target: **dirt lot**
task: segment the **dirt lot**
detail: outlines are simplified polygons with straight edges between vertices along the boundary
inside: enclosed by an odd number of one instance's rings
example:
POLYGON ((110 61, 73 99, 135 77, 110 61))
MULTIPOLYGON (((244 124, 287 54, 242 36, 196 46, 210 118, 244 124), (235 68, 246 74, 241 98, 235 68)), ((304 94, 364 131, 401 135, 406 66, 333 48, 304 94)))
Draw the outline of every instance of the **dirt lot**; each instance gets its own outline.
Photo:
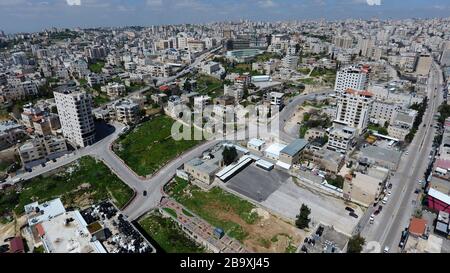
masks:
POLYGON ((305 237, 305 233, 292 225, 281 220, 270 214, 270 213, 231 193, 227 192, 219 187, 216 187, 208 191, 204 191, 197 187, 190 184, 186 181, 178 179, 173 182, 168 190, 170 196, 213 226, 222 228, 229 236, 234 238, 241 242, 247 249, 253 252, 266 253, 274 252, 277 253, 294 252, 305 237))
POLYGON ((250 250, 259 253, 277 253, 294 252, 306 236, 305 232, 297 229, 291 225, 281 220, 261 209, 256 209, 256 211, 260 217, 254 224, 248 224, 238 215, 230 211, 227 212, 223 211, 218 211, 216 215, 219 218, 239 224, 248 235, 242 243, 250 250))
POLYGON ((304 116, 305 114, 312 110, 316 109, 318 109, 311 106, 301 106, 303 107, 299 107, 299 108, 290 119, 286 122, 284 130, 291 133, 298 130, 300 126, 297 124, 303 122, 304 116))
POLYGON ((26 216, 21 216, 23 217, 18 218, 17 222, 13 221, 9 223, 5 224, 0 224, 0 244, 4 244, 4 240, 10 237, 17 236, 15 235, 20 235, 20 227, 26 224, 26 216))

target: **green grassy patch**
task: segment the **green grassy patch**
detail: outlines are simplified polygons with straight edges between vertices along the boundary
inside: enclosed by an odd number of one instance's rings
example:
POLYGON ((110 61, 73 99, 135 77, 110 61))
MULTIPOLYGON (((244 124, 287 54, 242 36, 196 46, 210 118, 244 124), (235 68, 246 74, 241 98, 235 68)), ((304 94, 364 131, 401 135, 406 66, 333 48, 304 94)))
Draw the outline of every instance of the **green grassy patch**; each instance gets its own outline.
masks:
POLYGON ((295 253, 297 251, 297 247, 290 242, 288 246, 285 251, 285 253, 295 253))
POLYGON ((259 55, 255 57, 256 62, 265 62, 270 60, 271 59, 281 59, 281 56, 276 53, 266 52, 264 53, 259 55))
POLYGON ((374 131, 378 132, 380 134, 384 135, 388 135, 388 131, 387 128, 383 127, 379 125, 373 124, 372 123, 368 125, 368 129, 374 131))
POLYGON ((170 208, 163 208, 164 212, 165 211, 172 216, 172 217, 177 218, 177 214, 176 211, 170 208))
POLYGON ((79 79, 78 81, 81 86, 86 86, 88 83, 89 82, 85 79, 79 79))
POLYGON ((101 73, 104 66, 105 66, 105 62, 101 61, 96 61, 98 62, 89 65, 89 70, 94 73, 101 73))
POLYGON ((110 199, 120 208, 124 206, 133 196, 133 190, 126 185, 116 176, 112 173, 106 165, 90 157, 84 157, 74 163, 62 168, 62 171, 46 177, 42 176, 37 177, 25 182, 22 190, 17 193, 15 191, 3 192, 0 193, 0 214, 13 210, 18 214, 22 214, 25 205, 34 201, 43 202, 51 200, 55 198, 61 197, 65 206, 80 206, 80 202, 85 205, 95 204, 103 200, 110 199), (79 200, 84 197, 84 202, 79 200))
POLYGON ((169 117, 165 116, 158 116, 151 120, 141 124, 140 126, 128 134, 120 138, 118 144, 120 145, 115 145, 115 151, 125 162, 129 166, 139 175, 144 176, 152 174, 173 159, 202 142, 197 140, 183 140, 177 141, 172 138, 171 133, 171 129, 175 121, 169 117))
POLYGON ((323 76, 335 76, 336 74, 336 70, 334 69, 328 69, 324 68, 316 67, 311 74, 311 77, 315 77, 315 78, 323 76))
POLYGON ((308 75, 311 71, 311 69, 309 68, 299 68, 298 71, 303 74, 308 75))
POLYGON ((184 209, 182 209, 183 214, 184 214, 189 217, 193 217, 195 216, 188 211, 184 209))
POLYGON ((0 161, 0 172, 6 172, 6 171, 14 162, 15 161, 9 160, 5 161, 7 160, 3 161, 0 161))
POLYGON ((206 251, 203 248, 199 246, 184 233, 175 221, 169 218, 165 218, 158 212, 153 212, 146 217, 139 221, 140 226, 154 239, 163 250, 169 253, 202 253, 206 251))
POLYGON ((110 98, 106 95, 102 95, 104 94, 97 96, 96 95, 93 99, 94 106, 96 106, 97 107, 110 102, 110 98))
POLYGON ((261 244, 260 245, 267 249, 271 247, 271 240, 268 240, 264 238, 261 238, 257 241, 261 244))
POLYGON ((302 125, 300 128, 300 138, 304 138, 307 132, 310 128, 308 126, 302 125))
POLYGON ((251 203, 225 191, 220 188, 216 187, 207 192, 191 184, 187 184, 181 180, 177 180, 169 185, 167 192, 177 201, 196 214, 214 226, 222 228, 228 235, 242 242, 248 235, 241 225, 232 220, 234 217, 238 217, 246 223, 250 225, 254 224, 258 221, 259 217, 256 213, 251 211, 255 208, 251 203))
POLYGON ((314 78, 307 78, 303 79, 300 79, 297 81, 306 85, 314 85, 318 83, 314 78))
POLYGON ((209 76, 205 75, 201 75, 197 78, 196 79, 198 88, 197 86, 196 92, 197 92, 203 95, 207 95, 213 98, 219 97, 219 96, 223 95, 223 86, 224 86, 222 81, 216 78, 209 76))
POLYGON ((146 85, 144 84, 133 84, 135 83, 131 84, 131 85, 126 87, 126 89, 127 93, 131 93, 142 89, 146 87, 146 85))

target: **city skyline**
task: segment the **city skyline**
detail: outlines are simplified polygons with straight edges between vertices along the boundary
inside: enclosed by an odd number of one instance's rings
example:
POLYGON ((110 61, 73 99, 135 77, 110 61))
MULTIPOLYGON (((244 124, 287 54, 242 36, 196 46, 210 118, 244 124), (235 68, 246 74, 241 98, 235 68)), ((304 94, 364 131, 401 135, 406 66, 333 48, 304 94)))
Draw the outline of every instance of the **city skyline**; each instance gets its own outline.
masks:
POLYGON ((244 1, 230 0, 225 1, 183 0, 135 0, 131 1, 117 0, 110 1, 98 0, 51 0, 47 1, 29 0, 1 0, 0 7, 3 15, 0 19, 0 29, 8 33, 27 32, 33 32, 52 27, 64 28, 83 27, 81 28, 93 27, 141 25, 142 26, 168 24, 197 23, 204 23, 216 21, 225 21, 245 19, 263 21, 325 19, 329 20, 378 18, 383 19, 393 19, 443 17, 449 16, 450 4, 442 0, 425 1, 421 0, 409 1, 406 7, 404 1, 394 0, 390 1, 370 0, 304 0, 300 1, 284 0, 248 0, 244 1))

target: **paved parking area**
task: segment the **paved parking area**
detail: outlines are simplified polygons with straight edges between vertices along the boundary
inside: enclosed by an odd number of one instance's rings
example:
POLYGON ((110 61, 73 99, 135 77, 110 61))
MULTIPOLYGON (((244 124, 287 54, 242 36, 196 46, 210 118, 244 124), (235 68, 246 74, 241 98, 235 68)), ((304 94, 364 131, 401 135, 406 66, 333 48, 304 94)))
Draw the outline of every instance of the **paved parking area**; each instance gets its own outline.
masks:
MULTIPOLYGON (((311 210, 311 217, 314 223, 322 223, 325 225, 332 226, 338 231, 350 236, 354 228, 358 223, 359 219, 352 218, 345 209, 346 205, 344 201, 335 197, 329 196, 305 186, 299 187, 287 173, 276 169, 268 172, 254 165, 250 165, 235 176, 226 183, 226 187, 255 201, 270 209, 284 217, 294 220, 299 213, 302 204, 306 204, 311 210)), ((361 217, 363 213, 361 209, 355 208, 356 214, 361 217)))
MULTIPOLYGON (((350 236, 354 228, 358 223, 359 219, 352 218, 345 209, 346 205, 343 200, 317 192, 305 187, 299 187, 291 178, 285 183, 282 186, 267 198, 262 204, 283 216, 294 220, 299 213, 302 204, 306 204, 311 210, 311 217, 314 222, 320 222, 328 226, 332 226, 338 231, 350 236)), ((361 217, 363 213, 358 207, 355 211, 357 215, 361 217)))
POLYGON ((226 187, 239 193, 249 198, 258 202, 262 202, 266 200, 269 196, 279 189, 289 178, 288 174, 278 170, 273 170, 269 172, 262 169, 254 165, 250 165, 235 176, 226 183, 226 187))

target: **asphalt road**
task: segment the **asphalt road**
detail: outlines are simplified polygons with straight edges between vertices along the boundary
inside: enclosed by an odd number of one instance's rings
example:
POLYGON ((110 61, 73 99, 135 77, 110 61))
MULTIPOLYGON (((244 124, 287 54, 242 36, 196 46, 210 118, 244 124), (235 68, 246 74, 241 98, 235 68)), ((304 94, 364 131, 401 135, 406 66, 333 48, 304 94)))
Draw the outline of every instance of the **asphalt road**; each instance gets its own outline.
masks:
MULTIPOLYGON (((162 186, 171 180, 175 174, 177 169, 187 162, 194 158, 202 155, 204 151, 210 149, 220 143, 222 140, 215 140, 206 142, 200 146, 198 146, 169 163, 157 173, 147 180, 141 180, 144 185, 138 189, 147 191, 147 197, 142 196, 142 192, 138 192, 138 194, 131 204, 124 210, 124 214, 128 216, 129 219, 134 220, 157 206, 162 196, 162 186)), ((297 109, 298 105, 301 105, 304 101, 315 97, 315 94, 310 94, 306 95, 301 95, 293 99, 291 103, 278 114, 282 124, 284 129, 284 124, 282 121, 289 119, 297 109)), ((113 162, 104 161, 109 166, 113 166, 122 162, 114 154, 104 157, 115 161, 113 162)), ((282 140, 289 142, 296 138, 287 134, 282 129, 280 133, 282 140)), ((121 172, 126 172, 126 166, 121 172)), ((113 153, 109 151, 105 151, 108 153, 113 153)), ((238 136, 240 133, 236 133, 238 136)), ((322 91, 321 93, 326 93, 322 91)))
POLYGON ((392 192, 386 205, 383 205, 383 210, 375 219, 374 224, 369 224, 369 218, 375 209, 372 207, 367 211, 360 223, 362 230, 361 235, 366 238, 366 242, 375 242, 379 244, 379 249, 367 249, 366 252, 382 252, 386 246, 394 253, 401 251, 398 246, 402 232, 409 224, 410 219, 416 207, 420 203, 419 197, 414 191, 422 186, 417 182, 424 178, 424 174, 430 161, 429 156, 432 148, 432 144, 436 131, 434 128, 434 116, 443 100, 442 93, 442 74, 436 65, 434 64, 428 83, 429 106, 424 116, 423 122, 420 126, 418 131, 413 141, 408 148, 408 155, 403 155, 398 169, 390 180, 393 185, 392 192))
MULTIPOLYGON (((90 155, 102 161, 121 179, 128 185, 136 191, 136 196, 124 210, 123 212, 130 220, 134 220, 154 208, 158 205, 162 196, 162 186, 171 180, 175 174, 177 169, 187 162, 194 158, 202 155, 204 151, 209 149, 220 143, 220 140, 208 141, 196 147, 180 156, 165 166, 148 179, 139 176, 130 169, 111 149, 112 144, 119 136, 123 128, 122 124, 114 124, 116 130, 110 135, 91 146, 76 151, 66 157, 58 159, 57 163, 50 163, 44 168, 39 167, 31 173, 26 173, 16 177, 7 183, 21 179, 27 180, 69 164, 84 156, 90 155), (143 196, 143 191, 147 191, 147 196, 143 196)), ((279 120, 281 124, 280 128, 284 128, 286 119, 287 121, 302 103, 306 100, 315 98, 316 94, 309 94, 295 97, 279 114, 279 119, 276 115, 274 120, 279 120)), ((179 75, 187 73, 195 66, 210 55, 210 51, 198 59, 188 68, 184 70, 179 75)), ((283 129, 280 133, 281 140, 289 143, 297 137, 287 134, 283 129)), ((322 91, 317 94, 330 93, 333 91, 322 91)), ((143 92, 141 90, 136 92, 143 92)))

